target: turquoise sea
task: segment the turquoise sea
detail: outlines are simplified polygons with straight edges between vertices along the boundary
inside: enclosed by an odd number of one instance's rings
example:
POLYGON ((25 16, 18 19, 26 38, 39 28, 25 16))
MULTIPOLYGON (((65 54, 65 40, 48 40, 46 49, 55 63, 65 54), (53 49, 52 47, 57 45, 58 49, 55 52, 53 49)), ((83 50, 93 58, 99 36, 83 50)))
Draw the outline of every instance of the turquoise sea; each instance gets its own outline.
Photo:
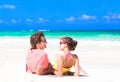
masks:
MULTIPOLYGON (((65 30, 53 31, 47 30, 49 31, 44 30, 46 31, 43 31, 47 39, 57 39, 63 36, 69 36, 75 39, 90 40, 107 40, 120 41, 120 30, 105 30, 107 31, 103 30, 102 32, 102 30, 100 31, 96 30, 98 31, 93 30, 93 31, 88 30, 88 31, 75 30, 77 31, 70 30, 70 31, 65 30)), ((13 38, 11 37, 20 38, 29 38, 31 34, 38 32, 36 31, 0 31, 0 38, 6 38, 4 37, 8 38, 6 37, 13 38)))

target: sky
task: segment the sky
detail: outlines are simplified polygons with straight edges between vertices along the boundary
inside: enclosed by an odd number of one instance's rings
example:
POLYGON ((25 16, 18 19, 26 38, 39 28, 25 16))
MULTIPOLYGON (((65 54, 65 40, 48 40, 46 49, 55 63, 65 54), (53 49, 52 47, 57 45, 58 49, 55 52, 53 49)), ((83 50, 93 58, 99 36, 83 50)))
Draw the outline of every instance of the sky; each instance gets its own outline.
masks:
POLYGON ((0 30, 120 30, 120 0, 0 0, 0 30))

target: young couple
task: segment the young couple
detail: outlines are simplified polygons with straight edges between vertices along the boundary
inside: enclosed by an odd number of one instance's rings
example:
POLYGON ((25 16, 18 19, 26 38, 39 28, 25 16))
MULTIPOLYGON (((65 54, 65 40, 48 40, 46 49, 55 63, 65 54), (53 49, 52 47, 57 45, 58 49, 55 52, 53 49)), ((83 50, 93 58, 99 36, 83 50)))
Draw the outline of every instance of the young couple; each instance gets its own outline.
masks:
POLYGON ((49 63, 49 59, 47 54, 44 50, 45 47, 46 49, 46 43, 47 45, 46 39, 42 31, 40 31, 36 33, 32 35, 31 34, 30 40, 31 48, 28 52, 26 58, 26 72, 31 72, 29 73, 40 75, 53 74, 57 76, 63 76, 65 74, 76 76, 79 76, 81 71, 85 73, 81 67, 80 67, 79 63, 79 59, 76 54, 72 54, 71 51, 74 51, 77 45, 77 41, 74 40, 70 37, 64 37, 60 38, 60 43, 59 48, 61 52, 55 57, 54 61, 54 65, 51 65, 50 61, 49 63), (75 70, 75 72, 71 72, 70 69, 70 68, 74 66, 75 70))

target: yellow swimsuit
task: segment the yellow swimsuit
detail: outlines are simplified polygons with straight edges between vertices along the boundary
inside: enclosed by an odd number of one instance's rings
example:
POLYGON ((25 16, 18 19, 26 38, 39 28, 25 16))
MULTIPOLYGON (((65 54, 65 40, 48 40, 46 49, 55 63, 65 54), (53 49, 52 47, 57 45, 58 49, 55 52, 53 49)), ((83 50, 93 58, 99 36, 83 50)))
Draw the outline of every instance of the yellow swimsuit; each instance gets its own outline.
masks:
MULTIPOLYGON (((54 59, 54 64, 53 68, 56 70, 58 70, 58 66, 57 59, 58 58, 54 59)), ((62 68, 63 73, 65 73, 71 70, 69 69, 71 68, 62 68)))
MULTIPOLYGON (((57 59, 54 60, 54 66, 53 67, 55 70, 59 70, 58 69, 57 59)), ((65 73, 69 71, 71 69, 69 68, 62 68, 63 73, 65 73)))

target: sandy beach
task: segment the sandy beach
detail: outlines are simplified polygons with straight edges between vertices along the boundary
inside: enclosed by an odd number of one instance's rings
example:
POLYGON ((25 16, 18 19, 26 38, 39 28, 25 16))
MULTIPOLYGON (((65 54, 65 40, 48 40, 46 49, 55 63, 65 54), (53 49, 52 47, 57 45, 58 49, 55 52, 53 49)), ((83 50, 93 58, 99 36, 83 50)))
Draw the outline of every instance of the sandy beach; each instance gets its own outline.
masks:
MULTIPOLYGON (((29 74, 25 72, 25 61, 26 53, 30 46, 29 42, 29 38, 4 38, 0 38, 0 82, 37 82, 46 81, 46 82, 50 81, 55 82, 57 81, 62 82, 68 82, 66 81, 75 82, 120 82, 120 60, 120 41, 92 41, 82 40, 78 40, 78 45, 76 49, 73 53, 77 53, 77 56, 78 54, 80 60, 80 64, 84 70, 88 73, 88 76, 83 76, 81 75, 80 77, 68 76, 58 77, 50 75, 36 76, 38 75, 29 74)), ((50 39, 46 40, 48 41, 47 48, 45 49, 48 54, 49 59, 51 63, 54 62, 52 61, 55 54, 58 50, 59 40, 55 39, 54 40, 50 39)), ((72 69, 73 71, 75 70, 73 69, 72 69)))

